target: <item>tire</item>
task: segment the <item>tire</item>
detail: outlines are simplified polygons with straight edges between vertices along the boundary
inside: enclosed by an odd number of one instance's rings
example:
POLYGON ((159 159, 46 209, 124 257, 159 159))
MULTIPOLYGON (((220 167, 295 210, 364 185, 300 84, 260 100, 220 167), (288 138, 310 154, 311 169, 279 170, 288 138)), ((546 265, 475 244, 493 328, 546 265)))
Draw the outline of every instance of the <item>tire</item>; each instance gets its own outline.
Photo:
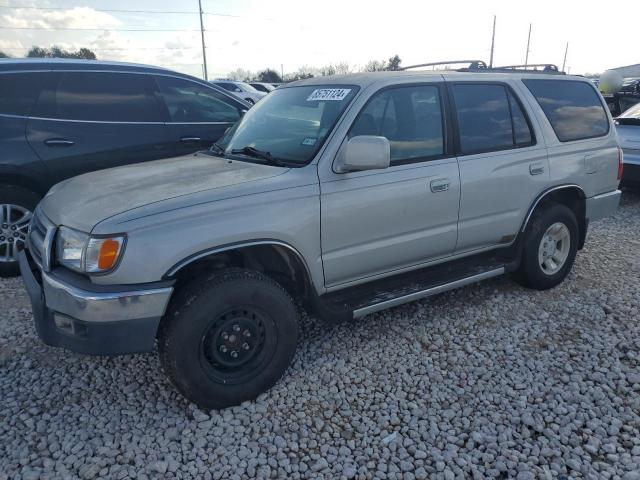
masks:
POLYGON ((9 277, 19 275, 19 267, 17 259, 17 251, 21 250, 24 246, 24 240, 26 236, 30 216, 41 198, 38 194, 24 188, 10 185, 0 185, 0 277, 9 277), (9 219, 7 206, 11 205, 11 215, 9 219), (18 240, 14 235, 19 232, 18 240), (15 245, 18 245, 17 250, 15 245))
POLYGON ((233 268, 223 271, 212 276, 196 278, 177 293, 161 323, 158 335, 159 356, 162 367, 172 384, 188 399, 205 409, 220 409, 254 399, 275 384, 290 364, 295 354, 299 332, 297 311, 290 296, 278 283, 258 272, 233 268))
POLYGON ((552 288, 561 283, 568 275, 573 265, 578 248, 579 229, 577 220, 573 211, 563 204, 549 204, 535 212, 525 233, 523 253, 521 263, 515 275, 516 280, 522 285, 537 290, 544 290, 552 288), (555 259, 564 259, 561 262, 555 259))

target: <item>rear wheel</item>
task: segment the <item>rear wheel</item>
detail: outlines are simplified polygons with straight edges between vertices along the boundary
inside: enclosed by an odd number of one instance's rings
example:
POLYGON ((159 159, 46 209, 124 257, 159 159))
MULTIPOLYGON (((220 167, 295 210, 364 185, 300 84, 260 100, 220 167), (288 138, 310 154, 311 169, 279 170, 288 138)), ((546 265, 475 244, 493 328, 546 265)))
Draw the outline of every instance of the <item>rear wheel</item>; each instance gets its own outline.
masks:
POLYGON ((160 328, 158 339, 160 359, 165 372, 176 387, 185 397, 204 408, 223 408, 253 399, 273 385, 282 375, 293 359, 298 340, 298 315, 292 299, 280 285, 258 272, 239 269, 228 269, 210 278, 204 277, 194 280, 180 291, 172 302, 160 328))
POLYGON ((525 235, 522 263, 516 273, 516 279, 525 286, 539 290, 543 290, 555 287, 563 281, 571 270, 577 251, 579 232, 577 220, 573 211, 563 204, 551 204, 534 213, 525 235))
POLYGON ((32 213, 41 197, 33 192, 20 187, 0 185, 0 277, 14 276, 19 274, 18 259, 18 254, 24 247, 29 223, 32 217, 32 213))

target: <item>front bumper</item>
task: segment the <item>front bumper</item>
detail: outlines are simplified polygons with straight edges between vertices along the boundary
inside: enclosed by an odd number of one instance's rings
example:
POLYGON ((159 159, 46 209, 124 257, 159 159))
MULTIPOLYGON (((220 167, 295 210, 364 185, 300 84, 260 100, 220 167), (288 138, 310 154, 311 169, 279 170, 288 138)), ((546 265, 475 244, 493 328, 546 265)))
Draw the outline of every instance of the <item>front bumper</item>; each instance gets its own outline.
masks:
POLYGON ((20 271, 31 302, 37 332, 44 344, 65 348, 79 353, 105 355, 145 352, 153 349, 157 329, 173 291, 172 282, 132 286, 104 287, 93 285, 84 278, 78 278, 69 272, 42 272, 29 261, 28 252, 24 251, 19 254, 20 271))
POLYGON ((617 190, 613 191, 594 196, 586 199, 586 217, 590 223, 591 222, 608 216, 615 212, 619 205, 621 197, 621 191, 617 190))

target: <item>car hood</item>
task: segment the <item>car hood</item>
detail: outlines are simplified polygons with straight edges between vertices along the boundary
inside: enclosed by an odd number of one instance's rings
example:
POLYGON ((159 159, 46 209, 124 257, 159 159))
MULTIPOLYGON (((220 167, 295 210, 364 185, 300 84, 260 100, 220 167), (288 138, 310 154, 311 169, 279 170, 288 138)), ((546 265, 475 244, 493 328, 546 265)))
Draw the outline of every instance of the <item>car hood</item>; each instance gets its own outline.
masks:
POLYGON ((195 154, 136 164, 88 173, 64 181, 54 186, 41 202, 40 207, 45 215, 57 225, 64 225, 89 233, 96 224, 113 216, 133 209, 211 190, 227 190, 236 186, 280 175, 289 169, 251 163, 236 160, 232 161, 204 153, 195 154))

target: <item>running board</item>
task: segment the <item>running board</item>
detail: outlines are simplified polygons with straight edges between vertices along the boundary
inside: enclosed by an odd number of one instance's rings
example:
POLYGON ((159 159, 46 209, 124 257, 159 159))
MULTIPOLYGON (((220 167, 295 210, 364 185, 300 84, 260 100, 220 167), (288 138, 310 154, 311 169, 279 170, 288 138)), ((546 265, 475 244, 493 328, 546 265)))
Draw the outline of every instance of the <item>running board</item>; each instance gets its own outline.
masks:
POLYGON ((445 284, 438 285, 408 294, 400 296, 359 308, 353 310, 353 318, 359 318, 372 313, 413 301, 424 298, 461 287, 504 274, 506 271, 505 267, 500 267, 453 281, 445 284))

